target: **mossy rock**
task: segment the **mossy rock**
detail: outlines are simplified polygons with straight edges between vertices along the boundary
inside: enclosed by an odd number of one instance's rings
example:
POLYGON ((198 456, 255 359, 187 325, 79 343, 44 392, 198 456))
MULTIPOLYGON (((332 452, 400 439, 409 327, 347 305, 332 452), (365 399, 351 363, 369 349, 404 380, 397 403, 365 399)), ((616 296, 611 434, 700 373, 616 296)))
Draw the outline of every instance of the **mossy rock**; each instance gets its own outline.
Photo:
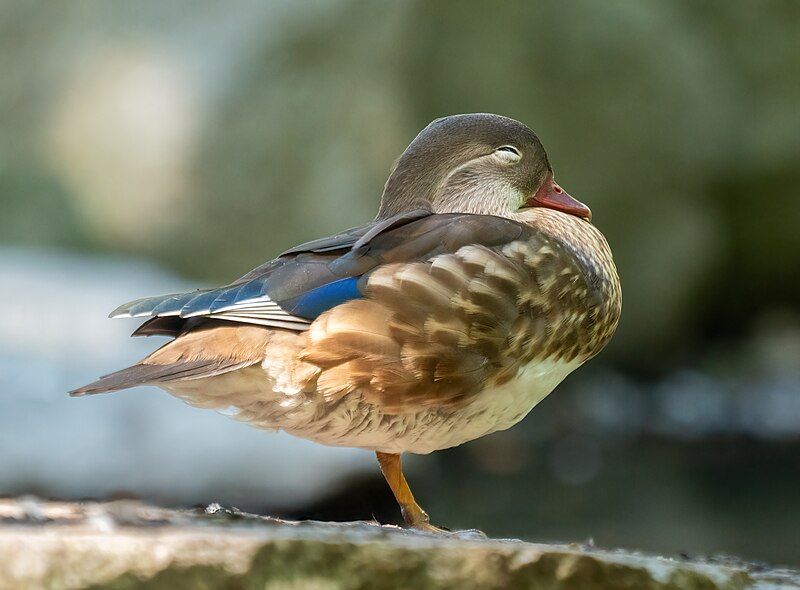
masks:
POLYGON ((728 560, 677 560, 622 551, 603 551, 590 546, 533 544, 514 540, 490 540, 474 530, 439 536, 365 522, 346 523, 290 522, 215 508, 203 512, 161 509, 131 502, 98 504, 56 503, 25 499, 0 501, 0 588, 105 589, 345 590, 434 589, 482 590, 486 589, 601 590, 797 588, 798 573, 757 567, 728 560))

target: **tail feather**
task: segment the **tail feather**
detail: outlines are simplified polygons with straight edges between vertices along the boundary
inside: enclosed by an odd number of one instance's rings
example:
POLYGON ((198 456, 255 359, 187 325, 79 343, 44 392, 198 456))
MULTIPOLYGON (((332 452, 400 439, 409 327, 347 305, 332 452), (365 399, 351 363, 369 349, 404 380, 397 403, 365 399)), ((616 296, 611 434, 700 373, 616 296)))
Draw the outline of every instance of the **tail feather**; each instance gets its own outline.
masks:
POLYGON ((223 325, 203 325, 194 330, 180 336, 162 347, 137 364, 102 377, 94 382, 69 392, 73 396, 110 392, 147 384, 154 384, 210 377, 256 364, 263 360, 266 345, 272 331, 265 327, 227 323, 223 325))
POLYGON ((141 385, 162 383, 174 381, 209 377, 254 364, 250 362, 238 363, 233 365, 222 361, 208 360, 203 359, 194 361, 163 365, 137 364, 102 377, 98 380, 69 392, 71 396, 76 397, 85 395, 117 391, 141 385))

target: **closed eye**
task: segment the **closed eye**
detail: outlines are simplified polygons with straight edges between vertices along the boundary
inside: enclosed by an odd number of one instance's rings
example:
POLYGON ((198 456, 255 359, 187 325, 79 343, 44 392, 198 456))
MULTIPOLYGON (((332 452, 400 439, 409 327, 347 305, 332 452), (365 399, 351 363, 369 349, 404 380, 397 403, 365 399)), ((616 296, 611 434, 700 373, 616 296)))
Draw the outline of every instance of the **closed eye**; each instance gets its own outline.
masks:
POLYGON ((495 151, 499 151, 508 152, 519 156, 521 155, 518 149, 513 146, 509 145, 503 145, 505 146, 501 146, 495 151))
POLYGON ((521 153, 517 148, 511 145, 504 145, 497 148, 494 153, 495 158, 508 165, 518 163, 521 159, 521 153))

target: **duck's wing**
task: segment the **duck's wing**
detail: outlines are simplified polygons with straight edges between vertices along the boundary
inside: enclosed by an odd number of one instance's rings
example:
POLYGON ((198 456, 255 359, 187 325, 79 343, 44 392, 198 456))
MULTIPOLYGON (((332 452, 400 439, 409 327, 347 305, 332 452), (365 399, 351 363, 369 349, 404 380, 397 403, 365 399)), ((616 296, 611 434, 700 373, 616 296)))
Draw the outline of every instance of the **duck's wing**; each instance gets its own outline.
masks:
POLYGON ((223 287, 140 299, 120 306, 110 316, 151 318, 135 334, 178 334, 193 324, 186 324, 194 318, 212 319, 303 331, 322 313, 347 301, 364 297, 365 277, 380 266, 397 262, 423 261, 442 253, 454 252, 465 245, 476 244, 490 247, 508 243, 536 230, 526 225, 499 217, 462 214, 438 215, 423 211, 414 211, 290 249, 277 258, 255 269, 233 283, 223 287))
POLYGON ((292 315, 273 302, 264 290, 270 276, 288 263, 294 263, 288 271, 283 271, 280 275, 291 275, 293 270, 304 277, 309 285, 316 283, 325 284, 324 265, 315 264, 326 260, 333 255, 338 256, 350 250, 360 241, 369 240, 376 235, 430 215, 429 211, 420 209, 399 214, 381 221, 351 228, 335 235, 301 244, 284 252, 278 257, 254 269, 227 286, 142 298, 123 304, 110 313, 110 318, 149 318, 132 335, 162 335, 175 336, 189 327, 204 323, 203 318, 210 318, 264 325, 303 331, 313 318, 292 315), (296 260, 300 255, 304 255, 301 261, 296 260))

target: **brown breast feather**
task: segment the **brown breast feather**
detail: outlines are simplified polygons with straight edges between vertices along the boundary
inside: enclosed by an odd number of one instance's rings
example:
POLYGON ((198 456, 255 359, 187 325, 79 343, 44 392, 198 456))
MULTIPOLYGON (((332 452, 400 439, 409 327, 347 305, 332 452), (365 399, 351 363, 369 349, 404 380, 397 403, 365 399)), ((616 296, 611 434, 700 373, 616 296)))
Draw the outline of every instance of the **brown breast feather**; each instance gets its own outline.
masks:
POLYGON ((571 245, 556 239, 552 231, 499 247, 465 246, 453 254, 440 255, 427 262, 397 263, 382 266, 367 277, 367 298, 345 303, 323 314, 302 337, 301 361, 320 370, 308 372, 308 378, 316 381, 316 392, 332 402, 355 391, 387 412, 402 412, 413 408, 458 406, 488 387, 500 385, 512 379, 522 366, 535 359, 585 360, 598 352, 611 337, 619 316, 619 285, 604 238, 593 227, 581 222, 587 228, 570 229, 571 245), (569 247, 575 246, 605 249, 598 255, 582 261, 569 247))

